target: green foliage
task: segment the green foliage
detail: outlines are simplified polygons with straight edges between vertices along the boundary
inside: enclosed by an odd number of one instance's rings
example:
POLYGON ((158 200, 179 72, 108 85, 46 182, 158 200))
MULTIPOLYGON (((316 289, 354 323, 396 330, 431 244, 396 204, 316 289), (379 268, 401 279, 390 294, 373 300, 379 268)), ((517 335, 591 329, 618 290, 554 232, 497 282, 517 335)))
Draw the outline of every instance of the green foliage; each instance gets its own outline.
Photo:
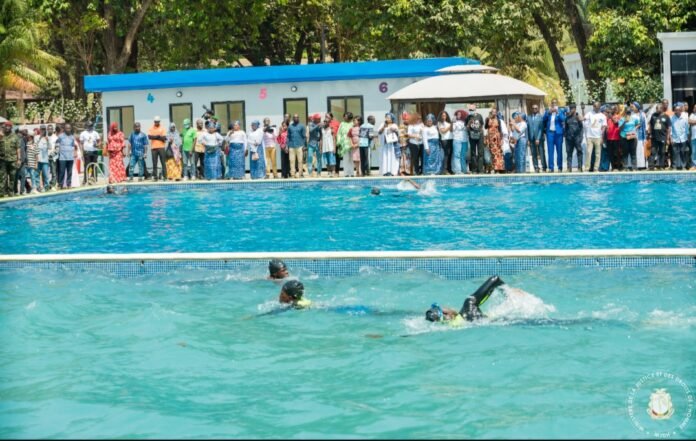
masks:
POLYGON ((637 71, 631 78, 625 79, 623 83, 615 82, 614 87, 615 93, 625 101, 630 100, 636 100, 642 103, 652 103, 657 102, 662 99, 663 89, 663 85, 659 76, 648 76, 640 71, 637 71))
MULTIPOLYGON (((28 103, 25 107, 25 119, 29 122, 54 122, 60 119, 69 122, 74 122, 90 120, 94 121, 97 117, 101 115, 101 101, 92 97, 87 99, 55 99, 28 103)), ((16 114, 16 108, 12 111, 16 114)))

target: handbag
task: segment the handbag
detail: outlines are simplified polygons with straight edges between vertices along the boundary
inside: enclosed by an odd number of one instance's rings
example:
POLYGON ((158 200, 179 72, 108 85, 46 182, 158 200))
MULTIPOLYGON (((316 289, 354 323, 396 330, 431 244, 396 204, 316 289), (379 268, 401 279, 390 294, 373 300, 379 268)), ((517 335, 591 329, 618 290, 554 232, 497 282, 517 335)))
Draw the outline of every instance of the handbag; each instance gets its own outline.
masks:
POLYGON ((395 132, 389 131, 385 134, 385 139, 387 143, 394 143, 398 142, 398 136, 395 132))
POLYGON ((174 153, 172 148, 171 145, 168 145, 166 149, 165 154, 167 160, 174 158, 174 153))

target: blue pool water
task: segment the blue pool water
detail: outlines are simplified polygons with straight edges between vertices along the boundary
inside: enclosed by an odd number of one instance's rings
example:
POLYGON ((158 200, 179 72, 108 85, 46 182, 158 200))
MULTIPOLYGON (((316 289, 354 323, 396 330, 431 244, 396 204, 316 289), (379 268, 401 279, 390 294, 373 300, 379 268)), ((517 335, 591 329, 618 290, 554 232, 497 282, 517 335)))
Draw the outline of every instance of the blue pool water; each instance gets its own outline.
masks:
MULTIPOLYGON (((316 309, 255 317, 274 308, 279 286, 264 279, 266 269, 261 266, 245 273, 197 270, 126 280, 95 273, 42 270, 3 270, 0 279, 0 438, 88 438, 93 437, 226 438, 650 438, 630 420, 627 399, 639 379, 657 371, 669 371, 696 389, 696 269, 691 267, 597 270, 555 266, 504 278, 515 290, 496 291, 483 309, 492 319, 459 330, 425 323, 422 313, 435 301, 455 307, 483 280, 449 281, 421 271, 392 275, 366 269, 359 277, 326 279, 309 273, 300 274, 316 309)), ((635 415, 647 430, 664 430, 684 415, 688 402, 680 387, 653 380, 635 393, 635 415), (676 411, 672 421, 651 421, 645 412, 651 391, 667 386, 676 411)), ((673 438, 696 437, 696 422, 692 421, 673 438)))
POLYGON ((397 185, 392 181, 384 184, 382 196, 370 196, 370 188, 356 182, 356 186, 317 185, 305 187, 270 188, 261 186, 237 187, 218 189, 169 186, 158 189, 131 187, 129 194, 121 196, 79 194, 67 200, 40 199, 17 205, 0 205, 0 253, 13 254, 61 253, 297 251, 354 250, 533 249, 696 247, 696 194, 694 182, 562 183, 537 184, 519 183, 476 185, 449 182, 416 194, 408 185, 397 185))

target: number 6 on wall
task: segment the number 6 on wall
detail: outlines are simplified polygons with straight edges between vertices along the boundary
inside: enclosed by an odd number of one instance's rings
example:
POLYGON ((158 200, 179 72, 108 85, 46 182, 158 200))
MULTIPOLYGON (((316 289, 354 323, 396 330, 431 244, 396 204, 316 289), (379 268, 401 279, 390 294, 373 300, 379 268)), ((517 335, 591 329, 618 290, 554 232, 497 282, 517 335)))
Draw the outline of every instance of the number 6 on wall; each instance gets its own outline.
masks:
POLYGON ((381 82, 379 85, 379 91, 382 93, 386 93, 388 90, 388 83, 386 82, 381 82))

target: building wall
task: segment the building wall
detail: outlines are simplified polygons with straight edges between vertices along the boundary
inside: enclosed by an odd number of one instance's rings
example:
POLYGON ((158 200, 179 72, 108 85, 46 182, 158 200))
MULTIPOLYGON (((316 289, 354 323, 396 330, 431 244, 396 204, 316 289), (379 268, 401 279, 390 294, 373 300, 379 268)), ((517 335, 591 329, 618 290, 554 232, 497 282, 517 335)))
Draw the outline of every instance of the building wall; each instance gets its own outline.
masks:
POLYGON ((673 98, 672 79, 671 52, 676 51, 696 51, 696 32, 682 32, 680 33, 658 33, 657 36, 662 43, 663 57, 663 96, 669 100, 671 106, 674 104, 673 98))
MULTIPOLYGON (((255 120, 263 121, 265 117, 271 118, 271 124, 280 125, 283 117, 284 99, 307 99, 308 115, 317 112, 323 114, 328 111, 328 97, 354 96, 363 96, 363 116, 374 115, 377 127, 383 122, 385 113, 390 111, 390 103, 387 98, 392 93, 425 77, 397 78, 336 81, 260 84, 225 86, 107 92, 102 94, 104 130, 104 136, 108 128, 107 110, 111 107, 134 106, 134 122, 140 122, 144 132, 153 124, 154 116, 161 116, 163 126, 168 127, 170 120, 170 104, 185 103, 192 103, 193 121, 204 114, 203 105, 210 107, 212 102, 231 101, 244 101, 245 111, 245 130, 250 130, 251 122, 255 120), (294 86, 298 88, 294 93, 290 88, 294 86), (179 91, 183 93, 181 97, 175 96, 179 91)), ((371 154, 370 165, 374 168, 379 166, 380 150, 373 150, 371 154)), ((280 168, 280 151, 277 150, 277 163, 280 168)), ((147 164, 151 168, 151 158, 146 158, 147 164)), ((343 115, 334 115, 340 121, 343 115)), ((222 134, 226 132, 225 126, 222 134)))
POLYGON ((177 103, 191 103, 193 108, 193 118, 199 118, 204 112, 202 105, 211 106, 211 102, 230 101, 244 101, 246 126, 244 130, 249 130, 251 122, 256 119, 261 121, 266 117, 270 117, 273 124, 280 124, 283 116, 284 99, 294 99, 307 98, 309 115, 316 112, 324 114, 327 110, 327 97, 363 96, 364 115, 375 115, 378 124, 382 123, 384 114, 391 109, 387 97, 399 89, 424 77, 403 78, 315 82, 262 84, 227 86, 105 92, 102 96, 104 121, 107 121, 107 107, 134 106, 135 121, 140 122, 145 130, 150 127, 155 116, 161 116, 164 125, 169 123, 169 105, 177 103), (291 92, 292 85, 297 86, 297 91, 291 92), (178 91, 183 92, 181 97, 175 96, 178 91))

